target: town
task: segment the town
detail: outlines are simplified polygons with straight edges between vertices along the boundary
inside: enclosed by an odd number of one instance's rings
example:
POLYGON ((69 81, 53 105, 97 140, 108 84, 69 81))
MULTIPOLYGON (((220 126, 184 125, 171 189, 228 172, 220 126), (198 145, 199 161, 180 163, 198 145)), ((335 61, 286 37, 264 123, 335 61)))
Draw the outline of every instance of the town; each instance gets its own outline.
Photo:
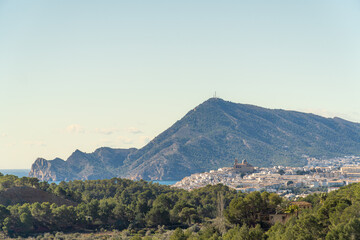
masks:
POLYGON ((245 160, 240 163, 235 158, 234 166, 221 168, 217 170, 212 170, 209 172, 197 173, 185 178, 173 185, 173 187, 191 190, 208 185, 223 184, 242 192, 263 191, 274 192, 288 199, 292 200, 307 196, 308 194, 316 192, 329 192, 338 189, 339 187, 360 181, 360 156, 345 156, 340 158, 326 159, 307 158, 308 164, 303 167, 292 167, 276 166, 269 168, 254 167, 245 160))

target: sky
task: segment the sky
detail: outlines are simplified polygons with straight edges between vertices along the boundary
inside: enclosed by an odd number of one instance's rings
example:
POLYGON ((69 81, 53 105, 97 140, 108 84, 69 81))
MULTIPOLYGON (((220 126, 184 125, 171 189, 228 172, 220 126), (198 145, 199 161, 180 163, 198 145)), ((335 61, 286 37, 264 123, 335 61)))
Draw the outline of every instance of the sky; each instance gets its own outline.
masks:
POLYGON ((214 95, 215 90, 219 97, 232 102, 252 104, 268 108, 284 109, 315 113, 327 117, 337 116, 355 122, 360 122, 360 1, 350 0, 343 1, 321 0, 289 1, 285 0, 225 1, 200 0, 196 1, 119 1, 65 0, 59 1, 37 0, 0 0, 0 169, 29 169, 37 157, 52 159, 59 157, 66 160, 76 149, 86 152, 93 152, 96 148, 104 146, 119 148, 141 147, 184 116, 188 111, 214 95))

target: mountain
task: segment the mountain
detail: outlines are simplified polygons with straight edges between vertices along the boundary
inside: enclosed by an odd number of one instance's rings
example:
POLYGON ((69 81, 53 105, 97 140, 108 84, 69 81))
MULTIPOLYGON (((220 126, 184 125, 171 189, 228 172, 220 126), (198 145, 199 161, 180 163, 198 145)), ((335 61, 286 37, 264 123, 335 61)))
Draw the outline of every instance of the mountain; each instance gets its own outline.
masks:
POLYGON ((235 158, 246 159, 255 166, 271 166, 275 165, 302 166, 306 164, 307 156, 320 158, 340 156, 352 154, 360 154, 360 124, 351 122, 338 118, 325 118, 313 114, 277 109, 268 109, 252 105, 232 103, 218 98, 211 98, 190 111, 180 120, 141 149, 119 149, 101 148, 90 154, 83 153, 77 150, 65 161, 58 159, 47 161, 43 159, 36 160, 29 175, 45 180, 80 179, 90 179, 118 177, 126 177, 135 179, 158 180, 178 180, 193 173, 206 171, 232 165, 235 158))
POLYGON ((103 147, 92 153, 85 153, 77 150, 65 161, 59 158, 50 161, 39 157, 33 164, 29 176, 36 177, 42 180, 51 181, 56 181, 80 179, 85 180, 106 179, 118 176, 118 173, 123 165, 123 162, 130 153, 131 153, 137 150, 135 148, 129 149, 115 149, 103 147))

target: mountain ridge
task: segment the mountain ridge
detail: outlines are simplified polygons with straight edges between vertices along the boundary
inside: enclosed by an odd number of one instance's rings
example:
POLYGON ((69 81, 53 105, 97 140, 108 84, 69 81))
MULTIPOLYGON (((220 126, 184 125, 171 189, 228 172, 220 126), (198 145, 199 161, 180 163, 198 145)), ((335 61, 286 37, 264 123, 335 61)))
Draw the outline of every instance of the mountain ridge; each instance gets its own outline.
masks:
MULTIPOLYGON (((86 154, 79 151, 75 158, 72 154, 65 163, 68 173, 67 180, 74 179, 125 177, 134 179, 159 180, 177 180, 196 172, 201 172, 226 166, 231 166, 234 158, 245 158, 255 166, 269 166, 278 165, 301 166, 306 164, 306 156, 317 157, 331 157, 349 154, 360 154, 360 124, 351 122, 340 118, 326 118, 314 114, 278 109, 269 109, 247 104, 234 103, 217 98, 211 98, 191 110, 182 118, 143 147, 139 149, 118 150, 109 148, 101 148, 90 154, 86 154), (102 155, 108 154, 105 160, 102 155)), ((35 162, 29 175, 42 178, 40 173, 49 173, 50 168, 45 172, 43 166, 35 162)), ((54 177, 57 173, 57 166, 53 166, 54 177)))

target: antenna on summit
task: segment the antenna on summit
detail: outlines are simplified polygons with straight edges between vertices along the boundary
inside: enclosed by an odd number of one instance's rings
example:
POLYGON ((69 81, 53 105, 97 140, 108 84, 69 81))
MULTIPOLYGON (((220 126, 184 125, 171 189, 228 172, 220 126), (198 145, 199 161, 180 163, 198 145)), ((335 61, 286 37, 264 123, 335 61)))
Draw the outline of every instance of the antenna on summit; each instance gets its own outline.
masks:
POLYGON ((216 91, 215 92, 213 96, 213 98, 217 98, 216 91))

